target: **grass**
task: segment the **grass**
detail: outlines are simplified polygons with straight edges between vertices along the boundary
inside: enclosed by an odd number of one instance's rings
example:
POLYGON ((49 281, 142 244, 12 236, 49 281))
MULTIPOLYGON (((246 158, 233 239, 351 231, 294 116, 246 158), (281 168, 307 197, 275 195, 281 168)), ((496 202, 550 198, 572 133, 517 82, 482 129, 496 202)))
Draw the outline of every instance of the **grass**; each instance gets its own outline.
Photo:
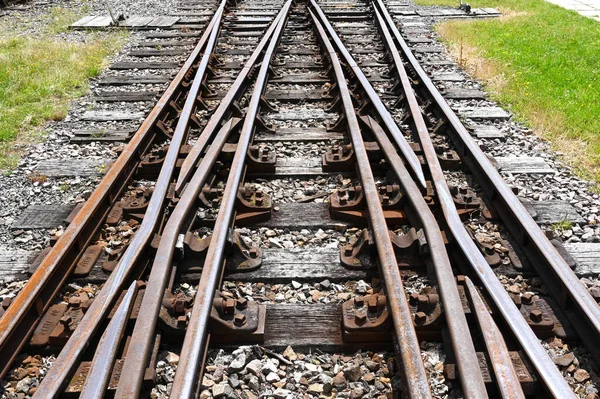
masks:
MULTIPOLYGON (((537 134, 549 140, 554 149, 562 153, 565 161, 575 168, 585 178, 600 181, 600 92, 598 88, 600 71, 598 67, 600 60, 600 23, 541 0, 470 0, 471 7, 495 7, 504 14, 498 19, 445 21, 437 26, 438 33, 462 65, 476 77, 484 82, 493 99, 510 109, 518 119, 533 128, 537 134)), ((420 5, 440 5, 458 7, 458 0, 415 0, 420 5)))
POLYGON ((104 66, 105 58, 119 49, 125 37, 123 33, 95 34, 87 34, 84 42, 70 42, 54 36, 59 33, 65 32, 70 24, 81 16, 61 8, 53 8, 43 20, 44 28, 41 34, 15 34, 14 30, 5 27, 0 30, 0 170, 7 172, 15 166, 24 143, 28 143, 40 140, 42 128, 47 121, 59 120, 65 117, 71 101, 87 92, 87 79, 98 75, 104 66))

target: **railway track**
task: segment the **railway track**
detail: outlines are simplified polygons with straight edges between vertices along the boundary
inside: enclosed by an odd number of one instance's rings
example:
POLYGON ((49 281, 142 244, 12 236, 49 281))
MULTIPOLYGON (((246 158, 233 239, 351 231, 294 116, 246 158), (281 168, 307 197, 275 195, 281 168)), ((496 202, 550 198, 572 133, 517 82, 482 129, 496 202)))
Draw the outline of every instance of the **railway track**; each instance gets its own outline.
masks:
POLYGON ((94 191, 47 253, 19 295, 3 305, 0 323, 0 375, 15 385, 27 374, 32 354, 53 358, 38 385, 22 393, 41 398, 64 396, 99 397, 184 397, 331 396, 348 388, 350 397, 402 396, 411 398, 444 397, 432 379, 443 374, 456 397, 572 397, 576 395, 540 341, 558 339, 584 348, 599 361, 600 308, 501 177, 421 67, 427 60, 417 60, 390 12, 394 1, 241 1, 235 4, 224 1, 211 7, 211 17, 189 58, 94 191), (498 264, 515 275, 537 276, 546 286, 546 294, 508 293, 499 277, 498 264), (487 223, 511 233, 500 241, 480 242, 470 226, 487 223), (427 345, 438 348, 444 359, 439 370, 425 362, 427 345), (381 351, 362 366, 343 357, 357 351, 381 351), (376 369, 388 372, 363 386, 356 380, 376 369), (173 373, 172 380, 158 390, 167 362, 173 373))

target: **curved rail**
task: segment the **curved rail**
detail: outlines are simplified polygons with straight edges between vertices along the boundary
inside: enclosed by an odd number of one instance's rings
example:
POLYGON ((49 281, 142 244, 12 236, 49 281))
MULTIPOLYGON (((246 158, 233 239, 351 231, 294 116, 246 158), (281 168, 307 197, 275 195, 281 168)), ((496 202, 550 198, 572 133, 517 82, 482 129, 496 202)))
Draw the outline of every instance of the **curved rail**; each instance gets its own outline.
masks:
POLYGON ((203 350, 208 332, 208 326, 214 294, 223 271, 225 247, 235 213, 236 196, 245 170, 246 155, 255 130, 255 120, 260 108, 260 103, 266 84, 272 58, 279 42, 285 25, 292 0, 288 0, 281 11, 283 16, 279 21, 268 47, 264 54, 241 130, 234 157, 232 161, 229 174, 215 223, 210 245, 204 263, 184 341, 182 348, 177 370, 170 395, 177 398, 186 398, 191 397, 199 379, 199 369, 204 355, 203 350))
MULTIPOLYGON (((188 214, 192 208, 225 142, 231 131, 240 120, 234 117, 223 125, 204 156, 201 163, 181 197, 168 220, 163 232, 150 274, 144 297, 139 312, 145 316, 138 319, 135 325, 123 367, 120 381, 115 396, 117 398, 139 397, 143 377, 153 341, 154 332, 163 296, 167 283, 177 239, 188 214)), ((262 39, 261 44, 265 43, 284 14, 282 9, 273 22, 267 36, 262 39)), ((247 76, 257 57, 251 57, 240 75, 247 76)), ((229 91, 235 93, 244 80, 237 81, 229 91)), ((260 48, 256 47, 255 54, 260 53, 260 48)))
POLYGON ((477 144, 423 69, 402 37, 394 24, 391 28, 406 59, 418 76, 424 90, 432 98, 452 127, 450 136, 460 156, 468 165, 472 173, 477 176, 479 184, 486 194, 491 204, 514 236, 519 239, 522 246, 533 258, 531 263, 537 270, 538 274, 567 315, 582 340, 598 362, 600 361, 600 307, 552 244, 477 144))
POLYGON ((377 19, 383 34, 388 50, 392 56, 393 62, 413 117, 413 121, 430 171, 440 205, 447 224, 452 234, 472 269, 484 286, 509 327, 541 377, 549 391, 557 397, 572 397, 573 393, 561 374, 543 348, 535 334, 522 316, 520 312, 467 232, 456 208, 428 131, 402 60, 391 35, 388 26, 394 33, 394 39, 400 40, 398 31, 394 29, 393 21, 382 1, 377 0, 377 4, 373 3, 377 19))
MULTIPOLYGON (((457 361, 462 387, 466 396, 470 398, 482 398, 487 397, 485 386, 461 301, 451 265, 437 221, 423 198, 418 186, 408 173, 405 166, 388 137, 375 120, 369 117, 363 117, 362 119, 375 136, 385 156, 399 180, 415 212, 409 213, 409 217, 423 228, 430 251, 431 258, 445 312, 445 318, 450 334, 452 345, 457 361)), ((339 51, 350 55, 326 18, 322 11, 318 9, 322 21, 335 41, 339 51)), ((379 115, 389 114, 388 110, 383 111, 380 107, 375 107, 379 115)), ((360 72, 360 67, 354 63, 353 72, 360 72)), ((318 7, 315 1, 311 0, 313 7, 318 7)), ((376 194, 375 201, 380 201, 376 194)), ((396 142, 399 148, 401 143, 396 142)))
MULTIPOLYGON (((53 299, 71 273, 82 254, 110 210, 113 203, 120 195, 133 174, 141 157, 151 145, 156 136, 155 127, 168 111, 169 104, 182 89, 182 84, 191 71, 205 46, 211 29, 207 29, 186 61, 160 99, 91 195, 33 274, 26 285, 13 301, 0 320, 0 378, 7 372, 12 362, 33 332, 42 315, 49 307, 53 299)), ((136 235, 152 234, 147 231, 138 231, 136 235)), ((109 279, 110 282, 118 278, 114 272, 109 279)), ((80 344, 87 345, 87 339, 80 344)))
POLYGON ((354 108, 339 59, 320 22, 314 12, 310 11, 314 23, 320 38, 325 47, 334 70, 339 92, 341 97, 356 158, 358 172, 365 196, 369 213, 369 220, 374 236, 384 283, 388 297, 387 305, 392 315, 393 324, 404 372, 404 380, 410 398, 432 398, 424 366, 421 358, 419 345, 398 267, 382 208, 380 203, 374 178, 361 134, 354 108))

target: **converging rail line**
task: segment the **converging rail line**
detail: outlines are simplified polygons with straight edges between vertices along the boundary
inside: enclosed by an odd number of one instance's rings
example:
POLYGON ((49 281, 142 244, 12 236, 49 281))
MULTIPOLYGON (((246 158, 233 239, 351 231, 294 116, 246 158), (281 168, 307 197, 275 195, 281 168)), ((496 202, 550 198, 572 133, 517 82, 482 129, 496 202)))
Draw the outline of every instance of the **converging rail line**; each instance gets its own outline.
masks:
MULTIPOLYGON (((295 363, 277 352, 289 345, 299 350, 350 353, 360 350, 392 350, 401 384, 383 388, 407 398, 433 398, 431 372, 423 361, 422 342, 436 343, 443 348, 446 377, 464 398, 576 397, 541 341, 555 337, 585 346, 597 363, 600 359, 600 308, 498 173, 417 60, 390 11, 395 1, 225 0, 207 6, 211 14, 193 50, 155 106, 60 237, 46 252, 24 289, 0 310, 0 377, 11 377, 26 353, 56 356, 31 395, 35 397, 131 398, 148 397, 155 388, 159 352, 165 348, 179 356, 169 390, 170 397, 236 397, 237 393, 217 393, 206 377, 211 349, 252 346, 283 363, 283 369, 257 372, 256 395, 295 397, 278 376, 295 363), (257 293, 232 294, 225 288, 234 281, 287 284, 313 283, 321 278, 329 283, 373 278, 372 289, 346 294, 337 304, 262 302, 257 293), (508 293, 497 275, 498 252, 476 240, 466 224, 492 222, 512 233, 506 241, 510 270, 540 277, 547 289, 547 296, 508 293), (118 251, 105 251, 108 231, 131 231, 131 239, 118 251), (298 187, 319 187, 301 195, 283 195, 272 188, 279 184, 295 193, 298 187), (72 282, 93 287, 93 297, 68 287, 72 282), (416 289, 409 285, 415 278, 423 283, 416 289), (277 234, 295 237, 277 242, 277 234), (456 180, 476 183, 456 187, 456 180)), ((328 382, 328 392, 296 382, 299 397, 332 396, 342 387, 328 382)), ((228 366, 250 386, 250 360, 244 355, 240 365, 228 366)))

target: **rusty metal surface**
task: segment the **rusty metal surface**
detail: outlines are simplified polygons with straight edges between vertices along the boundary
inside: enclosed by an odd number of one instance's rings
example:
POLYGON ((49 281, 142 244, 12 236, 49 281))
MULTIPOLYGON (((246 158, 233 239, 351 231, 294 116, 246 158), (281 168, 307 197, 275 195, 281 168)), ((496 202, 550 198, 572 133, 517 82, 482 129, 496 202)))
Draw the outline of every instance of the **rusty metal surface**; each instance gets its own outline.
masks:
MULTIPOLYGON (((404 289, 383 213, 369 161, 362 139, 358 122, 342 68, 336 53, 316 15, 311 10, 311 15, 319 36, 326 49, 334 69, 339 91, 348 123, 348 127, 355 152, 358 170, 371 220, 371 225, 377 248, 383 279, 388 297, 388 308, 392 315, 393 325, 399 345, 399 355, 402 360, 404 381, 407 389, 407 395, 412 398, 428 398, 432 397, 423 363, 420 354, 420 349, 404 289)), ((315 2, 311 2, 314 8, 318 8, 315 2)))
POLYGON ((208 140, 214 132, 219 128, 220 124, 230 110, 231 105, 236 98, 241 94, 244 83, 254 68, 257 60, 266 46, 282 14, 278 14, 263 36, 256 48, 236 78, 230 90, 226 94, 213 113, 202 133, 183 162, 176 185, 176 191, 180 193, 192 175, 199 159, 202 153, 208 144, 208 140))
POLYGON ((204 53, 193 83, 183 112, 171 140, 171 144, 165 158, 151 198, 147 205, 146 216, 127 249, 99 293, 97 297, 61 352, 36 391, 36 397, 52 397, 58 395, 61 388, 102 321, 107 314, 118 295, 129 274, 135 263, 140 257, 155 231, 159 220, 178 157, 180 148, 186 136, 187 130, 187 123, 181 119, 188 119, 193 109, 193 103, 196 99, 200 83, 204 78, 209 59, 213 49, 220 22, 227 1, 223 0, 197 46, 198 55, 203 48, 204 53))
MULTIPOLYGON (((166 288, 177 239, 188 214, 193 207, 204 184, 230 132, 240 120, 235 117, 225 123, 212 142, 196 172, 183 192, 164 229, 148 281, 147 291, 154 294, 144 296, 140 312, 144 317, 139 319, 135 326, 123 368, 123 375, 116 392, 115 397, 120 398, 139 397, 144 370, 151 348, 154 332, 161 303, 162 294, 166 288)), ((226 97, 233 98, 244 81, 237 79, 226 97)), ((243 69, 249 71, 258 57, 251 57, 243 69)), ((282 16, 281 12, 271 26, 276 26, 282 16)), ((262 44, 270 38, 266 35, 261 42, 262 44)), ((261 53, 258 45, 255 54, 261 53)), ((205 130, 210 130, 210 121, 205 130)), ((237 194, 237 187, 233 194, 237 194)), ((216 112, 211 119, 215 118, 216 112)), ((201 137, 205 134, 204 130, 201 137)))
POLYGON ((391 115, 362 71, 348 51, 347 51, 323 12, 314 0, 310 0, 312 5, 327 31, 343 57, 347 65, 351 68, 373 104, 380 112, 381 117, 385 125, 394 137, 404 157, 410 166, 410 170, 414 173, 422 187, 426 187, 425 178, 419 160, 410 147, 391 115))
POLYGON ((103 334, 98 345, 89 371, 80 395, 80 399, 100 399, 104 397, 106 388, 113 371, 113 365, 117 357, 117 351, 119 347, 121 338, 125 329, 133 303, 136 291, 136 282, 134 281, 129 288, 126 295, 121 302, 103 334))
POLYGON ((441 111, 452 126, 455 135, 450 135, 460 155, 468 163, 472 173, 476 174, 482 187, 492 204, 514 236, 521 239, 521 245, 537 259, 531 263, 537 268, 540 276, 563 308, 571 310, 567 314, 570 320, 576 327, 581 338, 597 361, 600 361, 600 348, 597 344, 600 338, 600 307, 567 264, 509 187, 471 136, 458 117, 452 110, 426 73, 419 64, 407 45, 402 38, 400 45, 404 54, 429 94, 435 100, 441 111))
POLYGON ((201 41, 192 52, 180 70, 155 106, 91 195, 33 274, 28 283, 14 300, 0 320, 0 377, 4 375, 16 355, 32 332, 44 311, 48 309, 51 300, 56 294, 75 266, 84 249, 107 215, 111 205, 121 193, 134 171, 140 157, 151 144, 155 136, 154 127, 166 111, 174 95, 180 90, 181 84, 197 59, 204 45, 201 41))
POLYGON ((432 262, 437 281, 455 356, 457 360, 462 388, 467 398, 485 398, 487 394, 474 347, 462 306, 452 268, 437 221, 422 196, 416 184, 409 175, 395 148, 381 127, 370 117, 363 117, 364 121, 370 128, 403 187, 405 193, 415 212, 411 213, 414 218, 413 223, 422 226, 429 248, 432 262))
POLYGON ((175 375, 171 392, 171 397, 184 398, 191 397, 194 393, 200 377, 201 359, 205 357, 204 348, 208 333, 208 325, 214 294, 223 272, 224 258, 224 252, 231 226, 234 219, 236 199, 241 181, 244 173, 248 150, 254 133, 255 125, 255 120, 259 112, 261 99, 265 88, 272 58, 280 39, 285 25, 292 0, 288 0, 280 12, 281 17, 278 21, 268 46, 264 54, 241 130, 235 155, 232 161, 225 189, 215 224, 211 242, 202 271, 182 349, 177 371, 175 375))
MULTIPOLYGON (((454 237, 465 256, 472 269, 484 286, 510 328, 542 378, 550 391, 557 397, 569 397, 573 395, 568 385, 543 348, 535 335, 506 291, 474 242, 467 232, 457 212, 453 198, 447 185, 445 179, 426 126, 420 113, 413 113, 414 121, 434 184, 445 219, 454 237)), ((419 109, 415 96, 401 59, 390 34, 386 27, 390 28, 394 39, 401 45, 405 54, 414 67, 418 65, 395 25, 385 6, 381 0, 377 0, 374 5, 377 12, 377 5, 382 14, 378 16, 389 50, 392 54, 410 109, 419 109)), ((504 182, 494 169, 494 173, 500 181, 503 186, 507 188, 504 182)), ((529 218, 538 231, 539 229, 533 220, 529 218)), ((448 108, 449 112, 456 118, 455 114, 448 108)), ((466 135, 470 140, 470 136, 465 130, 466 135)), ((441 102, 447 105, 442 97, 441 102)), ((487 157, 483 156, 488 165, 487 157)), ((521 206, 520 202, 510 193, 521 206)))
POLYGON ((477 290, 471 280, 465 276, 465 284, 469 295, 471 299, 471 304, 477 319, 479 328, 483 337, 491 362, 496 378, 498 388, 502 397, 507 399, 512 398, 525 398, 519 379, 515 370, 507 347, 501 332, 493 320, 477 290))

